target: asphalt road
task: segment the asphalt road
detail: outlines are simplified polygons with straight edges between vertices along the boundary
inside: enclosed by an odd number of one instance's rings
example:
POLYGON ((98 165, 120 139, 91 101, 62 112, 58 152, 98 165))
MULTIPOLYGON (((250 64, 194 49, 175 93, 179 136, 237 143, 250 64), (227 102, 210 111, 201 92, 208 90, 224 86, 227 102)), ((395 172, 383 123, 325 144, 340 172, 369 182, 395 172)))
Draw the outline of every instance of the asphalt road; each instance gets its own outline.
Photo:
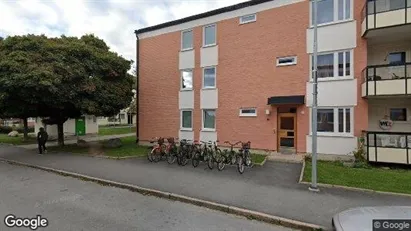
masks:
POLYGON ((102 186, 95 183, 87 182, 68 177, 61 176, 29 168, 11 165, 0 162, 0 215, 1 221, 0 230, 31 230, 27 228, 9 228, 5 226, 4 218, 9 214, 13 214, 17 217, 23 218, 27 217, 31 218, 40 215, 48 220, 48 227, 36 230, 57 230, 61 231, 72 230, 151 230, 176 230, 180 231, 189 230, 262 230, 283 231, 291 229, 267 224, 238 217, 196 206, 138 194, 122 189, 102 186))

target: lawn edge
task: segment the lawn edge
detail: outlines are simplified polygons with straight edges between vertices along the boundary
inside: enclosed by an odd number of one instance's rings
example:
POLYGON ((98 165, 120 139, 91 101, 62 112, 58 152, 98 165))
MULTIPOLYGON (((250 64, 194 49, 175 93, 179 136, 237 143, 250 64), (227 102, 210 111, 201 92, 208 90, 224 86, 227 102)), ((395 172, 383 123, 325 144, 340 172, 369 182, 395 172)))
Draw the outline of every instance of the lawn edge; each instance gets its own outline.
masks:
POLYGON ((145 195, 153 196, 181 202, 208 208, 213 210, 225 212, 229 214, 237 215, 267 223, 279 225, 292 228, 296 228, 304 230, 327 230, 326 228, 318 225, 295 220, 272 215, 256 211, 223 204, 191 197, 153 189, 145 188, 135 185, 118 182, 94 177, 73 172, 66 171, 53 168, 30 164, 13 160, 2 158, 0 158, 1 161, 11 164, 28 167, 54 173, 64 176, 68 176, 83 180, 97 183, 105 186, 109 186, 126 189, 145 195))
POLYGON ((258 166, 262 166, 266 163, 267 159, 267 156, 265 156, 264 160, 260 163, 255 163, 254 165, 258 166))
POLYGON ((302 183, 303 182, 303 178, 306 165, 306 162, 304 157, 303 159, 302 166, 299 179, 298 183, 302 183))

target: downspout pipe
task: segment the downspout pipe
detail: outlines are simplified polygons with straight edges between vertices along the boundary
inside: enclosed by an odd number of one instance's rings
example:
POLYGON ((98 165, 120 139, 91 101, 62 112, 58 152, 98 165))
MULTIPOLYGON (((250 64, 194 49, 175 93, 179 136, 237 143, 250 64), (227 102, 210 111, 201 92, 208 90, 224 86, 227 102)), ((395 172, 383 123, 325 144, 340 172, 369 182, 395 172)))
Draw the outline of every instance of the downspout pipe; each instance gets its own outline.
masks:
POLYGON ((140 49, 139 44, 139 39, 138 32, 136 29, 134 32, 136 36, 136 100, 137 98, 136 103, 136 143, 140 142, 139 141, 139 133, 140 135, 139 128, 139 74, 140 76, 139 67, 139 53, 140 49))

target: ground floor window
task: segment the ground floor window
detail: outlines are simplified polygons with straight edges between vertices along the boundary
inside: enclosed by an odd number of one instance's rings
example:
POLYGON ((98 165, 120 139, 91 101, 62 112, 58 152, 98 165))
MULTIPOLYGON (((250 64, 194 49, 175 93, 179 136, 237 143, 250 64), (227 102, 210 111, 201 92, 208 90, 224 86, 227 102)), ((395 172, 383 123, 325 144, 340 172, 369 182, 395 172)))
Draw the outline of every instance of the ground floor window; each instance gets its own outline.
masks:
POLYGON ((317 112, 317 131, 323 133, 351 134, 353 129, 352 127, 353 123, 353 110, 350 108, 319 108, 317 112))
POLYGON ((215 130, 215 116, 216 118, 215 111, 216 113, 215 109, 207 109, 203 110, 203 129, 208 130, 215 130))
POLYGON ((192 129, 192 111, 190 110, 182 110, 181 113, 181 128, 184 129, 192 129))

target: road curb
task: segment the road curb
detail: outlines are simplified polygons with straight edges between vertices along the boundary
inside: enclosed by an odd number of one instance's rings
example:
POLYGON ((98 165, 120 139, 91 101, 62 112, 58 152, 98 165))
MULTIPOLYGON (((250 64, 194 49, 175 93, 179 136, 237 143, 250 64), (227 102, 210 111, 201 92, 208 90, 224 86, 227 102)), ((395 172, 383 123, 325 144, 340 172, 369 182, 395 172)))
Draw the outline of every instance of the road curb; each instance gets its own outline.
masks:
POLYGON ((254 219, 263 222, 285 226, 285 227, 296 228, 303 230, 327 230, 326 228, 318 225, 303 222, 271 215, 255 211, 222 204, 172 193, 152 189, 144 188, 139 186, 103 179, 81 174, 52 168, 35 165, 3 158, 0 158, 0 161, 3 161, 7 163, 22 166, 29 167, 66 176, 77 178, 82 180, 94 182, 103 185, 126 189, 145 195, 153 196, 195 205, 207 208, 245 217, 250 219, 254 219))
POLYGON ((301 170, 299 179, 298 183, 301 183, 303 179, 305 169, 306 161, 305 163, 305 159, 304 157, 301 170))

